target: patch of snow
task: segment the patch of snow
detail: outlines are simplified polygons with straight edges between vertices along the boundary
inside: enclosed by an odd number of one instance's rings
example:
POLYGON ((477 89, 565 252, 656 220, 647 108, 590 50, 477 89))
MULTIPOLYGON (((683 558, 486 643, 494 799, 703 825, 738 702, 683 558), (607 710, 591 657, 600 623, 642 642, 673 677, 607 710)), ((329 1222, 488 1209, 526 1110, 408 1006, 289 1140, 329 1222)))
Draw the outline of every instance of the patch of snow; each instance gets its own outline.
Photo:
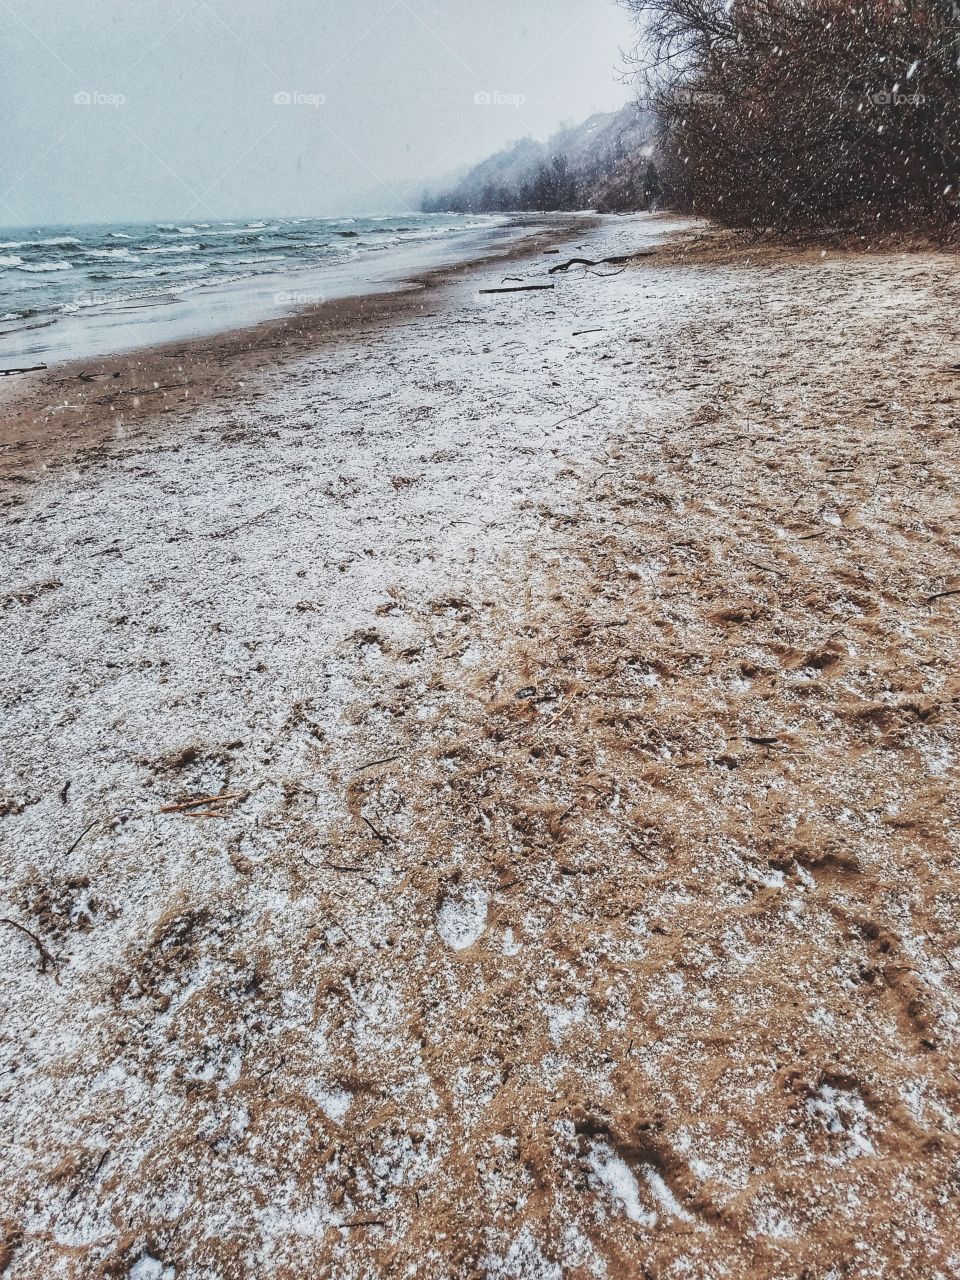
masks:
POLYGON ((562 1280, 563 1271, 560 1265, 549 1261, 544 1255, 539 1244, 528 1227, 524 1227, 504 1256, 490 1254, 484 1259, 482 1264, 488 1280, 562 1280))
POLYGON ((664 1212, 686 1222, 694 1221, 692 1215, 681 1206, 664 1180, 652 1165, 643 1165, 644 1177, 652 1194, 664 1212))
POLYGON ((807 1114, 832 1135, 845 1135, 847 1140, 841 1157, 832 1157, 830 1163, 841 1163, 846 1160, 877 1154, 868 1136, 866 1123, 868 1114, 867 1106, 860 1094, 854 1090, 843 1090, 824 1084, 806 1103, 807 1114))
POLYGON ((166 1266, 159 1260, 149 1255, 145 1256, 132 1265, 128 1273, 128 1280, 174 1280, 175 1274, 175 1266, 166 1266))
POLYGON ((576 999, 571 1006, 546 1006, 545 1010, 551 1042, 555 1045, 559 1043, 565 1033, 574 1025, 583 1021, 587 1017, 588 1007, 586 999, 581 996, 576 999))
POLYGON ((481 937, 486 927, 488 904, 488 893, 477 886, 473 886, 445 899, 440 908, 437 924, 437 931, 445 943, 454 950, 463 950, 474 945, 481 937))
POLYGON ((644 1207, 640 1199, 639 1186, 633 1173, 624 1160, 606 1143, 595 1143, 590 1152, 588 1163, 595 1189, 602 1188, 613 1202, 614 1206, 625 1214, 632 1221, 646 1227, 653 1227, 657 1221, 657 1214, 644 1207))
POLYGON ((342 1124, 353 1100, 353 1095, 350 1091, 334 1088, 328 1088, 314 1084, 309 1088, 309 1094, 329 1119, 338 1125, 342 1124))

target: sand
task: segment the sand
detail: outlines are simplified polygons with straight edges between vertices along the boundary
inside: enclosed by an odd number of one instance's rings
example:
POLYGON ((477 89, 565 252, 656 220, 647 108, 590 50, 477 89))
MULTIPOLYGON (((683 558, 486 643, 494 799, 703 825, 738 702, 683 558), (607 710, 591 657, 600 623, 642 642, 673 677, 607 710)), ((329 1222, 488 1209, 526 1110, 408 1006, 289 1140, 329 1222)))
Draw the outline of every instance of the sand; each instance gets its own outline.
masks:
MULTIPOLYGON (((682 256, 667 247, 625 268, 571 269, 552 292, 480 296, 503 272, 490 266, 439 283, 429 306, 247 365, 251 382, 172 415, 143 415, 132 433, 82 436, 5 478, 3 652, 2 901, 0 933, 4 1015, 0 1049, 0 1208, 4 1277, 537 1277, 947 1277, 960 1274, 955 1221, 960 1144, 957 727, 959 313, 955 258, 937 253, 682 256)), ((663 243, 669 219, 605 218, 570 245, 592 259, 663 243)), ((517 259, 509 272, 540 283, 556 256, 517 259)))

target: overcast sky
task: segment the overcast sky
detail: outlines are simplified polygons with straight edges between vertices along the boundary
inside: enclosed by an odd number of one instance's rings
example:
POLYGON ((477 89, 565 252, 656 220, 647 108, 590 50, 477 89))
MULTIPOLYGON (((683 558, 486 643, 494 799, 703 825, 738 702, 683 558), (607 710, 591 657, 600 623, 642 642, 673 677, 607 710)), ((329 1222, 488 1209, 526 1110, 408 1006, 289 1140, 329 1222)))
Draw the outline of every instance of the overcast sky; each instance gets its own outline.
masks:
POLYGON ((631 30, 613 0, 0 0, 0 225, 171 218, 206 219, 266 214, 333 215, 417 204, 424 188, 526 134, 545 139, 561 122, 578 122, 594 111, 616 109, 631 97, 616 73, 631 30))

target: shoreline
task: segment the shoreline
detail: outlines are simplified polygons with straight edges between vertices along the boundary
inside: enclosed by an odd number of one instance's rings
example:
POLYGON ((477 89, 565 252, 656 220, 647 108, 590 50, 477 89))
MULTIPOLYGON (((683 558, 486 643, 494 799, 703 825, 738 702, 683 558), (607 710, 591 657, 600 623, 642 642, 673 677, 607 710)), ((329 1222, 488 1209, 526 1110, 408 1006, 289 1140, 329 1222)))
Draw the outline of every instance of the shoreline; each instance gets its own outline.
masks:
POLYGON ((74 358, 39 371, 0 380, 0 478, 29 482, 43 469, 68 462, 75 452, 134 434, 150 420, 168 414, 180 422, 212 399, 238 388, 249 390, 248 383, 274 367, 325 344, 370 332, 373 328, 423 313, 425 303, 447 287, 499 262, 505 266, 535 257, 542 239, 559 246, 599 226, 601 215, 558 216, 546 214, 539 218, 531 214, 525 235, 506 247, 492 244, 488 253, 380 282, 386 288, 325 301, 278 318, 219 332, 90 359, 74 358))

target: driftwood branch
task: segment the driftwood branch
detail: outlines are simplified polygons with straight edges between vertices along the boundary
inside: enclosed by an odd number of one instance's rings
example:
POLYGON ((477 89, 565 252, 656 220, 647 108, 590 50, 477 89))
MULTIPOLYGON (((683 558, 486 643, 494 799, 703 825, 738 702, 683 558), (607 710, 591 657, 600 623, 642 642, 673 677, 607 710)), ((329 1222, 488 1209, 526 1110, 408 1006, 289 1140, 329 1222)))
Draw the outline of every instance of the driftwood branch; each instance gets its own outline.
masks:
POLYGON ((491 294, 514 293, 530 291, 551 290, 555 288, 555 285, 551 283, 540 284, 479 289, 480 294, 491 294))
POLYGON ((0 376, 8 376, 47 369, 46 363, 37 365, 24 367, 16 367, 0 370, 0 376))
POLYGON ((639 251, 626 255, 609 256, 596 260, 577 257, 572 258, 549 269, 549 275, 567 271, 573 266, 579 265, 588 268, 598 266, 602 264, 619 265, 624 265, 637 258, 651 256, 656 252, 652 249, 639 251))

